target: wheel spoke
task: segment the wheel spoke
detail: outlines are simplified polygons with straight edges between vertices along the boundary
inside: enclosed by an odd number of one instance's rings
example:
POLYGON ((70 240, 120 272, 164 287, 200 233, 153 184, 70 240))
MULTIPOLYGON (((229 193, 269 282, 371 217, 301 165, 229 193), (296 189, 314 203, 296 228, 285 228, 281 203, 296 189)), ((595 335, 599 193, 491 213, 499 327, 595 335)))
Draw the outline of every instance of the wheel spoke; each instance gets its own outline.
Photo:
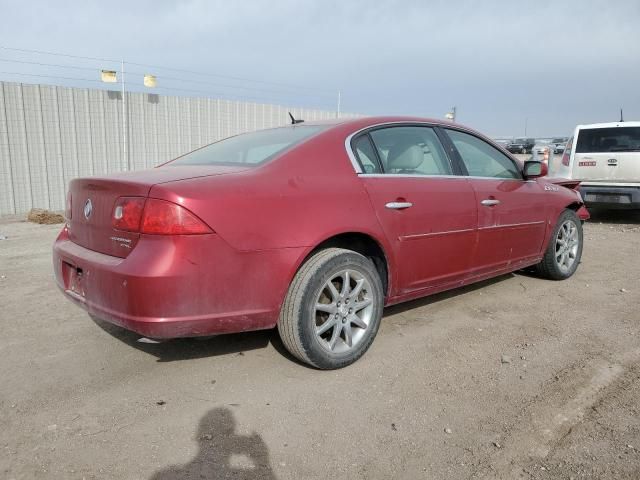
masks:
POLYGON ((336 322, 333 330, 331 338, 329 341, 329 346, 330 350, 334 350, 337 340, 339 337, 342 329, 342 325, 340 322, 336 322))
POLYGON ((351 325, 348 321, 347 323, 343 325, 343 329, 345 338, 345 343, 350 347, 352 346, 353 342, 352 332, 351 327, 351 325))
POLYGON ((350 316, 350 322, 356 326, 360 328, 365 329, 367 328, 367 324, 357 315, 354 314, 350 316))
POLYGON ((343 278, 343 284, 342 288, 341 295, 346 297, 349 293, 351 289, 350 284, 350 274, 348 270, 347 269, 344 273, 343 278))
POLYGON ((332 297, 333 302, 332 303, 336 302, 337 300, 340 296, 340 294, 336 288, 332 281, 332 279, 331 279, 327 282, 326 286, 328 287, 332 297))
POLYGON ((359 302, 355 302, 353 305, 354 312, 358 313, 357 312, 372 304, 372 300, 367 298, 359 302))
POLYGON ((355 287, 352 291, 350 295, 350 297, 354 300, 356 300, 363 288, 365 281, 364 279, 361 279, 356 282, 356 286, 355 287))
POLYGON ((335 303, 326 304, 324 303, 316 303, 316 310, 319 311, 327 313, 332 314, 336 313, 337 308, 335 303))
POLYGON ((323 334, 336 324, 336 318, 332 316, 324 322, 321 326, 317 327, 316 328, 316 333, 317 335, 321 335, 323 334))

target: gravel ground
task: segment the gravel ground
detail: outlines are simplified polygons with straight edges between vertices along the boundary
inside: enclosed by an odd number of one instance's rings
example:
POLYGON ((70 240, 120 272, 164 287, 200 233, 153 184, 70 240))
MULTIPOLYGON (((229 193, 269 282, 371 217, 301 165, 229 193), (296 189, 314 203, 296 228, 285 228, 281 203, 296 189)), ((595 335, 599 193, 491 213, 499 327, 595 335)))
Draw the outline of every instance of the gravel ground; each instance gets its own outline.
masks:
POLYGON ((0 270, 0 353, 3 361, 0 371, 0 478, 12 479, 369 478, 640 479, 640 280, 640 214, 599 214, 586 225, 583 262, 574 278, 563 282, 545 281, 521 272, 385 310, 381 331, 369 352, 357 364, 339 371, 317 371, 298 364, 285 353, 275 331, 172 341, 160 344, 141 343, 136 336, 110 326, 95 324, 84 312, 63 298, 52 279, 50 247, 60 227, 29 224, 11 219, 0 220, 0 270))

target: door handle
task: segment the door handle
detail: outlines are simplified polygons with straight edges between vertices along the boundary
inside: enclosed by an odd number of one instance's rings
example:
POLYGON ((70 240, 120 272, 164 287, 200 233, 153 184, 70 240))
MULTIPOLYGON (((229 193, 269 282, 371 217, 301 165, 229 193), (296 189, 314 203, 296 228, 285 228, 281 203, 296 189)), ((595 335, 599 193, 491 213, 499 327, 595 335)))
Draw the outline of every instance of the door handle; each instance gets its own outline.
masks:
POLYGON ((496 199, 484 199, 486 200, 482 200, 481 203, 484 206, 494 206, 500 204, 500 201, 496 199))
POLYGON ((399 202, 395 201, 397 202, 390 202, 386 203, 385 207, 389 209, 393 209, 400 210, 409 208, 413 206, 414 205, 410 202, 399 202))

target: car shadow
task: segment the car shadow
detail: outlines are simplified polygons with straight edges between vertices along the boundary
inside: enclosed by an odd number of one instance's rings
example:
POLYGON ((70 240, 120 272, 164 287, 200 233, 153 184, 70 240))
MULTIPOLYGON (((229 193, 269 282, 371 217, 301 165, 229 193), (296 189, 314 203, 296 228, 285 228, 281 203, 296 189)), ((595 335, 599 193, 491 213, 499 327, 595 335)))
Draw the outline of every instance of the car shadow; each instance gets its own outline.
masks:
POLYGON ((592 217, 586 222, 591 223, 618 224, 633 224, 635 225, 640 224, 640 210, 623 210, 621 209, 617 210, 594 208, 589 208, 589 212, 592 217))
POLYGON ((158 362, 169 362, 233 354, 242 355, 247 351, 267 348, 274 333, 273 329, 205 337, 181 338, 155 342, 145 338, 136 333, 96 318, 91 317, 94 322, 103 330, 110 335, 128 345, 156 357, 158 362))
POLYGON ((233 414, 227 407, 219 407, 209 410, 200 420, 196 436, 199 447, 198 453, 189 463, 181 465, 171 465, 151 475, 150 480, 178 480, 197 479, 210 480, 227 478, 240 479, 275 479, 276 477, 271 467, 267 445, 263 440, 260 435, 254 432, 248 435, 243 435, 236 433, 236 422, 233 414))
MULTIPOLYGON (((156 357, 158 362, 169 362, 235 354, 242 355, 247 351, 267 348, 270 344, 280 354, 289 360, 305 368, 314 368, 299 360, 290 354, 280 339, 276 328, 265 330, 207 337, 180 338, 157 342, 146 339, 135 333, 91 316, 94 322, 104 331, 113 337, 134 348, 156 357)), ((473 284, 385 308, 383 314, 383 318, 417 308, 433 304, 478 290, 516 276, 515 272, 473 284)), ((526 272, 517 272, 526 276, 526 272)))
POLYGON ((385 308, 383 316, 383 322, 385 317, 390 316, 433 304, 449 299, 482 289, 494 284, 500 283, 510 278, 517 276, 517 273, 523 272, 515 272, 506 274, 461 287, 406 302, 385 308))

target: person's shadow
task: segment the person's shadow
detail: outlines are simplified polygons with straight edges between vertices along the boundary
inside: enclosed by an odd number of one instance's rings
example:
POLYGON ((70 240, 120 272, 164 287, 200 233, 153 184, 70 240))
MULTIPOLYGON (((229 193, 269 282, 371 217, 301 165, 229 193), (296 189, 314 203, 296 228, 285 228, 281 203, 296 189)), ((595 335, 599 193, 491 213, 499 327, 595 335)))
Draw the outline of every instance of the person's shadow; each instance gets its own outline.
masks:
POLYGON ((276 478, 271 468, 267 446, 257 432, 250 435, 239 435, 235 433, 236 422, 231 411, 223 406, 211 410, 200 420, 197 436, 199 451, 192 461, 184 465, 172 465, 154 474, 150 480, 171 480, 202 479, 206 480, 223 479, 272 479, 276 478))

